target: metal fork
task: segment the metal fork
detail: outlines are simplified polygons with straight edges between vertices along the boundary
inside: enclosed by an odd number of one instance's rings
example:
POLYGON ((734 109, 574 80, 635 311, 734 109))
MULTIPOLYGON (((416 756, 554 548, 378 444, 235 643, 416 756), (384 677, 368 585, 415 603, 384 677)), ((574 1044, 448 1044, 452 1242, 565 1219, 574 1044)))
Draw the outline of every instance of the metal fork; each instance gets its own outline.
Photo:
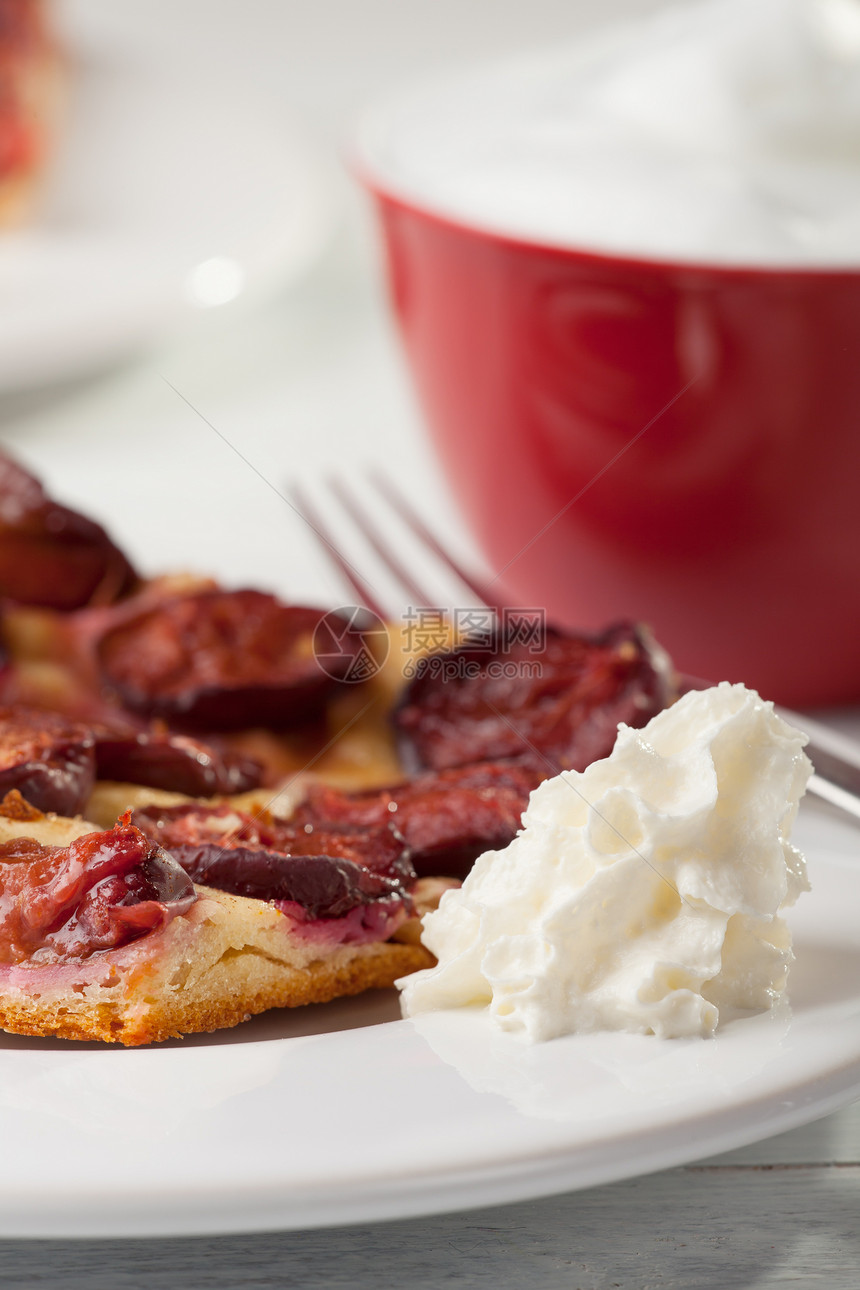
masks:
MULTIPOLYGON (((389 622, 399 616, 407 604, 413 609, 453 610, 454 606, 499 615, 503 609, 490 584, 479 579, 457 559, 398 488, 378 470, 368 476, 374 495, 372 516, 369 499, 360 499, 358 488, 336 477, 329 481, 330 496, 374 554, 395 590, 392 600, 344 555, 333 525, 303 487, 294 484, 288 491, 293 505, 311 529, 323 554, 356 596, 356 602, 389 622), (425 568, 431 560, 444 579, 442 596, 434 598, 403 554, 405 532, 425 568)), ((860 744, 805 715, 777 706, 778 715, 810 736, 806 749, 815 767, 807 790, 855 818, 860 820, 860 744)), ((681 676, 681 689, 701 688, 708 683, 681 676)))

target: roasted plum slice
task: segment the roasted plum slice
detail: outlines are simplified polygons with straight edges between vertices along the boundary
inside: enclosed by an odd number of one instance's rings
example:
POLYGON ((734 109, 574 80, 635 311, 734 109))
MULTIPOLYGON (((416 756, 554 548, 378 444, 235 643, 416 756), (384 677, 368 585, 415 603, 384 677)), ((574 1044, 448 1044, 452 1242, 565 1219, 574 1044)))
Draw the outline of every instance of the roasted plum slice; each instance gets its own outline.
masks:
POLYGON ((594 637, 570 635, 548 628, 541 648, 498 636, 488 648, 465 645, 449 653, 425 657, 392 716, 407 769, 428 767, 439 770, 481 761, 492 761, 530 753, 543 761, 545 776, 566 768, 580 770, 612 751, 620 721, 639 728, 666 705, 670 697, 668 660, 642 627, 621 623, 594 637))
POLYGON ((356 907, 380 901, 396 901, 403 905, 409 899, 400 881, 377 874, 352 861, 323 855, 298 856, 286 855, 263 848, 238 846, 225 849, 209 844, 196 849, 185 848, 181 866, 197 884, 212 886, 230 893, 280 904, 287 903, 301 906, 303 919, 340 918, 356 907))
POLYGON ((0 797, 15 789, 33 806, 41 811, 73 816, 81 812, 92 790, 95 778, 94 740, 87 727, 50 712, 20 705, 0 706, 0 797))
MULTIPOLYGON (((294 726, 318 714, 339 678, 328 662, 324 672, 313 653, 313 636, 323 614, 319 609, 284 605, 273 596, 254 590, 215 590, 172 598, 106 631, 96 646, 103 683, 127 709, 190 730, 232 730, 258 726, 276 730, 294 726)), ((343 654, 343 676, 348 670, 352 658, 343 654)))
POLYGON ((307 822, 300 825, 289 822, 279 822, 276 833, 276 848, 294 856, 323 855, 350 860, 377 874, 409 883, 416 877, 409 847, 391 818, 367 825, 339 825, 332 822, 322 826, 307 822))
POLYGON ((259 787, 264 769, 256 760, 233 751, 221 751, 190 737, 157 730, 143 732, 95 727, 94 732, 97 779, 124 782, 180 793, 192 797, 211 797, 245 792, 259 787))
POLYGON ((197 898, 191 880, 172 857, 124 819, 111 830, 86 834, 64 847, 46 846, 30 838, 19 838, 0 845, 0 964, 16 964, 27 960, 40 963, 81 961, 100 951, 117 948, 166 925, 172 918, 187 911, 197 898))
POLYGON ((212 856, 235 848, 260 849, 286 856, 324 856, 351 861, 379 875, 409 883, 415 878, 406 843, 390 818, 368 824, 335 824, 318 827, 311 823, 295 823, 274 818, 265 811, 254 814, 238 810, 228 803, 219 804, 187 803, 168 807, 153 805, 137 808, 132 815, 133 823, 172 854, 182 865, 191 854, 209 848, 212 856))
POLYGON ((182 846, 194 846, 208 844, 220 845, 237 843, 275 848, 279 823, 266 810, 254 814, 234 808, 230 803, 212 803, 189 802, 170 806, 152 804, 135 808, 130 816, 133 823, 165 849, 172 851, 182 846))
POLYGON ((363 829, 295 830, 265 816, 255 817, 235 811, 228 805, 210 810, 198 803, 174 808, 140 808, 133 817, 151 838, 157 838, 196 883, 233 894, 271 902, 292 921, 296 933, 307 938, 352 944, 386 939, 413 913, 407 885, 416 878, 402 840, 390 825, 363 829))
POLYGON ((25 605, 69 611, 96 604, 109 604, 130 591, 138 579, 128 560, 98 523, 51 500, 35 477, 7 455, 0 453, 0 596, 25 605))
POLYGON ((348 793, 329 786, 314 785, 289 821, 294 827, 319 829, 378 825, 387 819, 393 821, 409 848, 411 862, 419 877, 436 876, 463 877, 481 853, 506 846, 516 834, 531 791, 542 778, 534 764, 525 760, 505 763, 483 763, 441 772, 427 772, 397 785, 348 793))

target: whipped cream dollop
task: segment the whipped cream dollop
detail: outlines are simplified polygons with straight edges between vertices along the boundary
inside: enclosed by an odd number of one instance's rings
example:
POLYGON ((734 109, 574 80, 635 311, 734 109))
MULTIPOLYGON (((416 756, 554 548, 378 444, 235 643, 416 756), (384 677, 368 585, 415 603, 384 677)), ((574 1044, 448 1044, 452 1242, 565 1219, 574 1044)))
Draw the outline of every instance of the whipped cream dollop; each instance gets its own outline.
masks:
POLYGON ((360 146, 384 187, 448 217, 500 233, 560 246, 709 263, 857 267, 860 259, 860 0, 684 0, 663 12, 555 50, 461 73, 409 90, 395 104, 368 118, 360 146))
POLYGON ((581 772, 568 771, 542 783, 532 794, 521 831, 506 849, 482 855, 460 889, 445 892, 438 909, 425 917, 422 938, 439 963, 400 982, 404 1015, 467 1005, 485 1005, 498 1026, 540 1041, 575 1031, 624 1030, 668 1037, 713 1034, 723 1008, 764 1009, 783 994, 792 953, 790 933, 779 913, 808 888, 803 857, 788 839, 812 766, 802 750, 807 737, 777 717, 772 705, 744 686, 725 684, 688 694, 640 730, 621 725, 612 754, 581 772))

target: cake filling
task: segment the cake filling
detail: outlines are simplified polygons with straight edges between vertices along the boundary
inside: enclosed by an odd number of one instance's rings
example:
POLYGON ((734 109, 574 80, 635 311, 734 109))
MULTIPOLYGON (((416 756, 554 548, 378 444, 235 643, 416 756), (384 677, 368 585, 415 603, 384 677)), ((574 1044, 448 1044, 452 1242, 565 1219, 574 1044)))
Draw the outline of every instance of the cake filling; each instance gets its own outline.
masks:
POLYGON ((0 845, 0 964, 78 962, 102 950, 115 949, 167 925, 175 917, 186 912, 197 898, 191 879, 173 858, 125 818, 114 829, 86 834, 65 847, 46 846, 31 838, 18 838, 0 845))

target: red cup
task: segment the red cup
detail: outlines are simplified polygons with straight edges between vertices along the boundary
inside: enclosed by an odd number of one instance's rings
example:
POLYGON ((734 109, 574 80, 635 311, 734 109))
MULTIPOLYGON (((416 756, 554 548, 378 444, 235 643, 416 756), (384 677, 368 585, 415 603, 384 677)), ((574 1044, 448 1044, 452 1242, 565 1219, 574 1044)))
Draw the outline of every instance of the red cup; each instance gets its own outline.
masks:
POLYGON ((595 628, 622 617, 647 621, 683 672, 746 683, 768 697, 797 707, 860 700, 860 271, 740 268, 645 261, 533 244, 457 223, 399 198, 377 174, 364 172, 381 220, 391 296, 421 402, 450 482, 498 580, 494 586, 508 603, 545 607, 550 620, 576 628, 595 628))

